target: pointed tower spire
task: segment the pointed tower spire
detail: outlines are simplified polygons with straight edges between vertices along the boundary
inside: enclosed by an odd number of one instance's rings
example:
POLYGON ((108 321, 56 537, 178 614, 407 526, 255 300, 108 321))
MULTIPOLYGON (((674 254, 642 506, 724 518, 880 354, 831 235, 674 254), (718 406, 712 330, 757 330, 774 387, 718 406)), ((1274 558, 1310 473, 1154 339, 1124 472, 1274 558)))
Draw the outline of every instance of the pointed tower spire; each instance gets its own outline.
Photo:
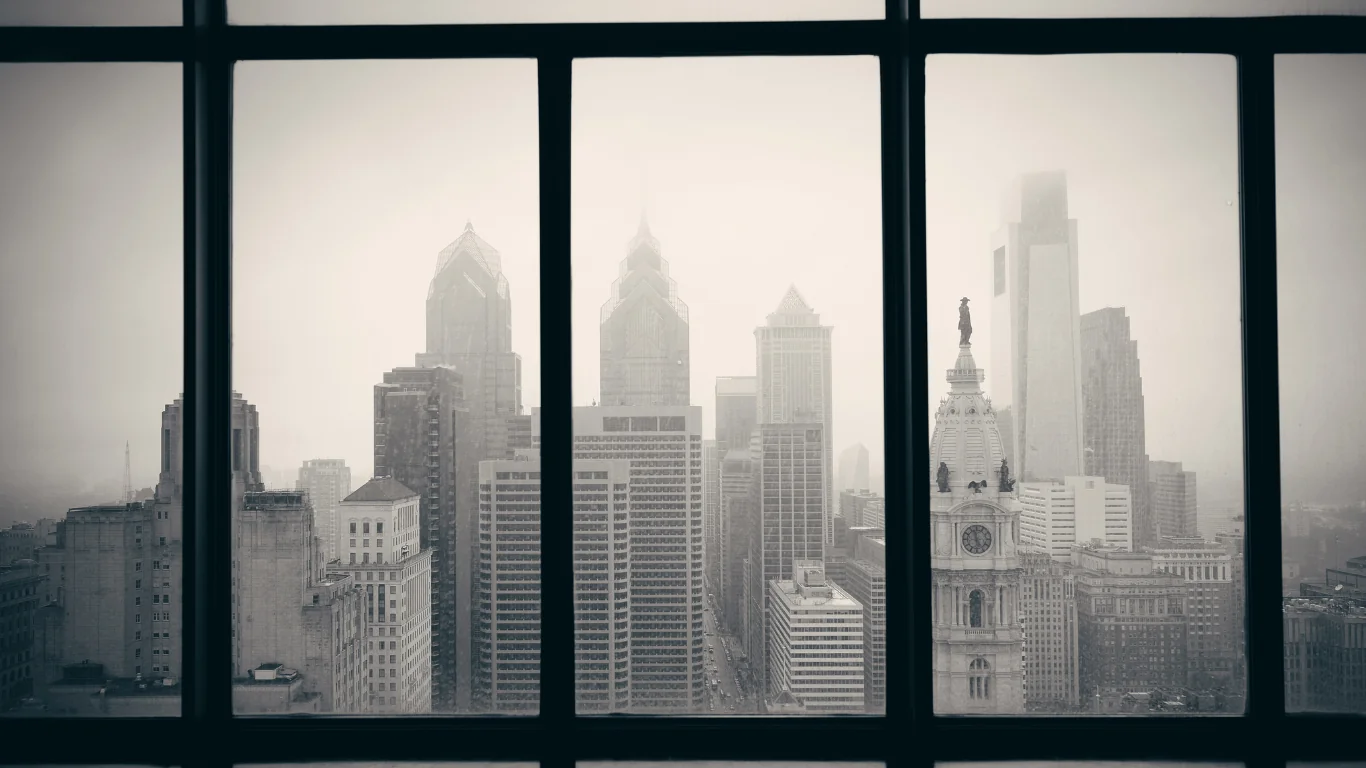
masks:
POLYGON ((123 483, 123 501, 125 504, 133 502, 133 492, 131 484, 131 475, 130 446, 128 441, 125 442, 125 465, 123 483))
POLYGON ((466 232, 473 232, 472 222, 468 217, 465 225, 463 230, 466 232))

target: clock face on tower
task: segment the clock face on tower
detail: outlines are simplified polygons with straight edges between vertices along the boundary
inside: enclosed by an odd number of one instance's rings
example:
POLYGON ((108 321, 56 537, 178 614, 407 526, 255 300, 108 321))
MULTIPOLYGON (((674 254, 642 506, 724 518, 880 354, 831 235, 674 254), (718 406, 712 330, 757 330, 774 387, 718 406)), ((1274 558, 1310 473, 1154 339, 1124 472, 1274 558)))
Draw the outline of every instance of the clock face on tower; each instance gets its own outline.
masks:
POLYGON ((964 549, 972 555, 981 555, 991 548, 992 541, 991 532, 983 525, 972 525, 963 530, 962 539, 964 549))

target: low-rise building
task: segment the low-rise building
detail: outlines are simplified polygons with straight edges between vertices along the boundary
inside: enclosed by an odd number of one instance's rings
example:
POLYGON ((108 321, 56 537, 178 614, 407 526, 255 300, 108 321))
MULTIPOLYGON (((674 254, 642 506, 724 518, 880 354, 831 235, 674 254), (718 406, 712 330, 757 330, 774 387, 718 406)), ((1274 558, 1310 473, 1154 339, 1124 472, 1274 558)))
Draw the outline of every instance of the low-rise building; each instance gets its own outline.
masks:
POLYGON ((798 560, 793 562, 793 579, 770 581, 769 678, 776 702, 790 698, 808 713, 863 713, 865 706, 864 681, 864 607, 844 591, 826 581, 821 560, 798 560))

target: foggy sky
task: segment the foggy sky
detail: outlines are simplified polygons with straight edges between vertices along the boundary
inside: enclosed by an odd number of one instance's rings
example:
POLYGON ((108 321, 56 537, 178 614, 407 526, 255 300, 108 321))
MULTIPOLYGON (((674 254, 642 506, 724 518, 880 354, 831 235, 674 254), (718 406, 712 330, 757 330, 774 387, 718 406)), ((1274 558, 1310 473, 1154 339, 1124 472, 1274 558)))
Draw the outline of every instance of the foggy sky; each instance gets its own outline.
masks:
POLYGON ((992 395, 990 235, 1002 225, 1001 207, 1012 178, 1024 172, 1066 170, 1070 217, 1078 221, 1080 312, 1111 306, 1125 307, 1138 347, 1146 409, 1146 448, 1152 459, 1180 461, 1199 474, 1201 502, 1233 492, 1242 484, 1241 348, 1235 60, 1231 57, 1166 55, 1033 57, 930 56, 926 76, 930 409, 948 389, 943 375, 957 357, 958 298, 972 298, 975 357, 986 370, 985 391, 992 395))
POLYGON ((880 138, 878 64, 873 57, 811 58, 580 60, 574 68, 572 253, 575 405, 587 405, 599 396, 599 313, 638 225, 642 202, 683 301, 689 305, 691 401, 703 407, 705 438, 714 437, 714 386, 716 376, 756 375, 755 327, 764 324, 792 283, 833 331, 833 439, 836 452, 857 441, 869 448, 871 474, 883 467, 880 138))
MULTIPOLYGON (((262 409, 264 464, 292 471, 305 457, 344 456, 359 479, 370 470, 370 389, 387 367, 410 364, 425 340, 421 309, 438 251, 457 236, 466 219, 502 253, 513 291, 515 348, 524 356, 526 403, 539 404, 535 83, 532 62, 249 64, 238 67, 235 224, 236 387, 262 409)), ((931 397, 936 402, 954 351, 957 297, 973 296, 979 350, 989 339, 987 248, 1005 181, 1016 172, 1065 166, 1080 240, 1082 310, 1125 305, 1139 344, 1148 414, 1148 452, 1201 472, 1202 499, 1213 475, 1239 473, 1236 186, 1232 62, 1223 58, 1163 56, 1135 65, 1120 59, 932 59, 928 79, 931 397)), ((880 328, 880 307, 866 299, 878 269, 876 70, 870 62, 799 62, 778 95, 757 94, 754 83, 781 83, 761 62, 721 63, 731 94, 703 87, 704 59, 651 92, 612 92, 642 61, 613 74, 610 63, 585 62, 576 67, 574 227, 575 304, 576 340, 594 351, 575 372, 576 403, 596 397, 597 314, 638 217, 640 149, 624 140, 691 111, 695 129, 653 148, 647 192, 652 224, 693 314, 694 401, 710 410, 710 376, 753 373, 753 331, 792 280, 834 329, 837 450, 859 440, 880 454, 881 438, 854 431, 860 420, 881 430, 880 371, 853 374, 859 327, 880 328), (846 184, 836 192, 776 189, 787 164, 846 184), (719 171, 753 180, 724 205, 719 171), (600 203, 585 204, 587 158, 598 164, 600 203), (675 168, 715 171, 718 181, 683 186, 675 168), (850 73, 793 86, 814 67, 850 73), (738 147, 724 169, 707 157, 721 145, 738 147), (770 150, 743 143, 770 130, 770 150), (716 349, 712 372, 698 352, 716 349), (817 90, 828 106, 804 103, 817 90)), ((167 64, 9 64, 0 70, 0 327, 4 364, 0 369, 0 479, 8 488, 66 472, 68 481, 120 481, 125 439, 132 443, 134 485, 155 480, 160 410, 182 390, 180 67, 167 64)), ((1366 98, 1360 92, 1366 57, 1284 57, 1278 61, 1283 443, 1287 498, 1352 499, 1363 424, 1359 401, 1362 260, 1366 98)))

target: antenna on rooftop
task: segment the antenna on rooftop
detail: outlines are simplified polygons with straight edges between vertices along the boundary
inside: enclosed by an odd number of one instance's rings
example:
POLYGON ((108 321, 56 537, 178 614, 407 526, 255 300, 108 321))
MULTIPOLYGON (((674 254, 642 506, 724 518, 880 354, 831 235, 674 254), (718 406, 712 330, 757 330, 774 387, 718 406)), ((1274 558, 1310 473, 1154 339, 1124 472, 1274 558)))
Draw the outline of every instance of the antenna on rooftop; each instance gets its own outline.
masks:
POLYGON ((134 501, 131 483, 131 474, 130 449, 128 441, 125 442, 125 464, 123 482, 123 501, 126 505, 134 501))

